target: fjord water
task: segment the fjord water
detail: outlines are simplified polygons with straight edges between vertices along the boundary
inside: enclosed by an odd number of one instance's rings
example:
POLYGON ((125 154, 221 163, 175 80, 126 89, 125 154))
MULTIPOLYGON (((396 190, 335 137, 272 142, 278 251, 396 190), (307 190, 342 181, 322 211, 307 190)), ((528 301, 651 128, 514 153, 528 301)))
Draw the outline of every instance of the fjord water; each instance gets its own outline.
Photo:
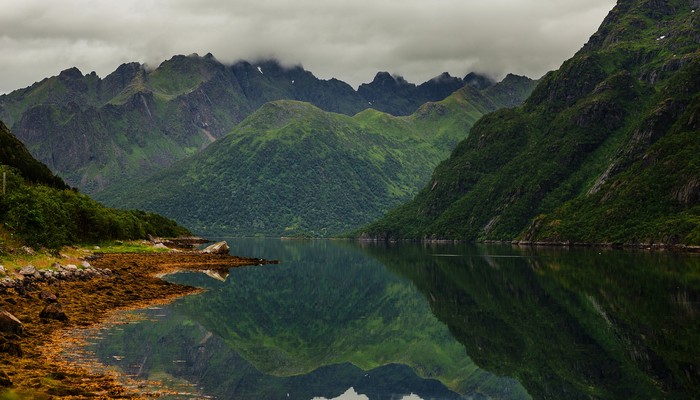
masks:
POLYGON ((170 281, 206 288, 204 293, 183 298, 167 306, 140 311, 142 321, 113 327, 91 346, 100 361, 138 379, 158 379, 183 393, 175 398, 264 399, 405 399, 697 398, 700 393, 700 352, 696 343, 700 337, 700 258, 692 255, 590 250, 542 250, 497 246, 449 245, 383 245, 328 241, 289 241, 254 239, 229 239, 232 254, 280 260, 282 264, 244 267, 209 274, 183 273, 167 277, 170 281))

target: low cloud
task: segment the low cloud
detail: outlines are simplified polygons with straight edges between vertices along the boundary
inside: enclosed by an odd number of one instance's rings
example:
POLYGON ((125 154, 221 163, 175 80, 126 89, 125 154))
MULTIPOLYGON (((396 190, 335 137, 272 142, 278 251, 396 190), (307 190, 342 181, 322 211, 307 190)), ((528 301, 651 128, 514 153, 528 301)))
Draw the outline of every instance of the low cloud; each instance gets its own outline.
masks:
POLYGON ((122 0, 117 2, 86 0, 5 0, 0 18, 0 45, 4 55, 0 62, 0 93, 15 90, 76 65, 84 74, 93 70, 103 77, 124 62, 136 61, 156 65, 176 54, 211 53, 224 62, 273 56, 288 64, 300 64, 321 78, 336 77, 354 86, 371 80, 377 71, 387 71, 404 76, 411 82, 421 82, 446 71, 458 77, 475 70, 499 78, 510 72, 536 77, 556 68, 582 46, 614 5, 614 0, 436 0, 356 0, 352 1, 322 0, 205 0, 196 2, 181 0, 122 0))

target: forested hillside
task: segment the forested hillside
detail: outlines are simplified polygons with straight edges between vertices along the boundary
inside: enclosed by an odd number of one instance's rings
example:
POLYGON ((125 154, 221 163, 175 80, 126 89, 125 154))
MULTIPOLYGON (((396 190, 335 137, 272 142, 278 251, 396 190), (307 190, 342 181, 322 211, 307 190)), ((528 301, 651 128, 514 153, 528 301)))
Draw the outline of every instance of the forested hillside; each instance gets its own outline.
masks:
POLYGON ((441 102, 427 103, 411 116, 399 117, 368 109, 352 117, 324 111, 308 103, 293 101, 269 102, 240 124, 229 134, 199 153, 149 178, 119 185, 97 194, 97 198, 113 206, 144 209, 166 215, 202 234, 289 236, 332 236, 356 228, 377 218, 389 209, 411 198, 428 179, 432 168, 445 158, 457 142, 467 136, 472 125, 484 114, 498 108, 506 101, 516 102, 527 95, 535 84, 531 79, 511 75, 498 84, 486 90, 465 86, 441 102))
POLYGON ((155 214, 138 211, 125 211, 106 208, 88 197, 68 187, 62 180, 51 173, 46 166, 33 159, 21 142, 0 121, 0 176, 3 181, 0 196, 0 253, 7 251, 11 247, 26 244, 40 247, 57 248, 63 245, 78 243, 95 243, 106 240, 147 238, 149 234, 157 236, 172 237, 190 233, 172 221, 155 214))
POLYGON ((387 239, 413 239, 512 240, 569 242, 700 243, 700 142, 699 138, 700 86, 700 21, 697 1, 679 0, 660 1, 620 0, 585 46, 559 69, 546 75, 522 107, 498 111, 482 118, 474 127, 470 136, 459 144, 450 158, 436 168, 429 184, 410 202, 390 212, 386 217, 362 230, 364 237, 387 239))

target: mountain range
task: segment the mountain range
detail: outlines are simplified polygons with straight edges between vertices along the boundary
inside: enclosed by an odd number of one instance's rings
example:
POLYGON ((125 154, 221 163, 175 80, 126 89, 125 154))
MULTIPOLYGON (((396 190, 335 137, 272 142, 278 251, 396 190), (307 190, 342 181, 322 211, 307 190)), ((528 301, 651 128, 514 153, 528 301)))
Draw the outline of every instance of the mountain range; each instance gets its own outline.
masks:
POLYGON ((398 117, 371 109, 350 116, 324 111, 309 103, 290 100, 283 100, 267 103, 227 134, 202 151, 149 177, 113 186, 94 195, 110 206, 146 209, 171 217, 200 233, 209 235, 332 236, 354 229, 379 217, 389 209, 410 199, 428 178, 435 165, 446 157, 457 142, 467 136, 470 128, 481 116, 500 107, 505 103, 524 99, 534 86, 534 80, 509 74, 501 83, 481 90, 465 85, 443 101, 425 104, 410 116, 398 117))
POLYGON ((585 46, 557 70, 545 75, 531 95, 520 107, 500 110, 486 116, 476 123, 468 137, 457 145, 450 158, 436 168, 429 182, 412 201, 393 210, 383 219, 361 230, 362 236, 384 240, 405 239, 516 240, 527 242, 699 244, 700 237, 700 17, 696 11, 700 4, 697 0, 672 0, 660 1, 620 0, 585 46))
POLYGON ((70 184, 88 193, 95 193, 114 183, 149 175, 179 160, 195 153, 229 132, 232 128, 267 102, 284 99, 305 101, 327 111, 353 115, 369 107, 397 115, 408 115, 414 112, 425 102, 442 100, 456 90, 468 84, 482 91, 496 84, 490 78, 472 73, 462 79, 443 74, 420 85, 410 84, 400 77, 379 72, 373 82, 363 85, 356 91, 349 85, 336 79, 321 80, 299 66, 286 67, 273 60, 253 62, 241 61, 231 65, 223 65, 211 54, 201 57, 195 54, 188 56, 175 56, 153 69, 138 63, 123 64, 107 77, 100 78, 94 72, 85 75, 76 68, 64 70, 57 76, 47 78, 29 87, 0 96, 0 117, 27 146, 35 157, 46 164, 70 184))

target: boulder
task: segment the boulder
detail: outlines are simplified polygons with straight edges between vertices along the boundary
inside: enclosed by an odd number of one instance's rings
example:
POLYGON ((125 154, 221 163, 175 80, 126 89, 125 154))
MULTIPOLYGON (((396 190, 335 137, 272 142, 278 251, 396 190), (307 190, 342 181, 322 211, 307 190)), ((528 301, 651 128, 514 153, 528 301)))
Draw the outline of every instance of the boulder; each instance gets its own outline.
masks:
POLYGON ((58 299, 56 295, 51 292, 47 290, 42 290, 39 295, 39 299, 48 303, 54 303, 58 302, 58 299))
POLYGON ((226 241, 222 241, 213 244, 207 247, 203 250, 202 251, 203 253, 218 254, 228 254, 230 249, 226 241))
POLYGON ((41 274, 39 272, 35 267, 31 265, 27 265, 27 266, 21 268, 19 272, 19 274, 26 278, 41 278, 41 274))
POLYGON ((0 310, 0 332, 5 333, 17 334, 19 335, 24 332, 24 325, 15 316, 8 312, 4 310, 0 310))
POLYGON ((7 273, 7 272, 4 266, 2 265, 0 265, 0 275, 6 275, 7 273))
POLYGON ((158 249, 168 249, 168 248, 165 244, 161 243, 155 243, 157 244, 153 245, 153 248, 158 249))
POLYGON ((77 266, 72 264, 69 264, 65 266, 62 266, 62 268, 60 268, 61 271, 74 272, 78 270, 77 266))
POLYGON ((45 319, 52 319, 60 321, 67 321, 68 319, 64 311, 61 303, 57 302, 53 303, 48 303, 40 313, 40 318, 45 319))

